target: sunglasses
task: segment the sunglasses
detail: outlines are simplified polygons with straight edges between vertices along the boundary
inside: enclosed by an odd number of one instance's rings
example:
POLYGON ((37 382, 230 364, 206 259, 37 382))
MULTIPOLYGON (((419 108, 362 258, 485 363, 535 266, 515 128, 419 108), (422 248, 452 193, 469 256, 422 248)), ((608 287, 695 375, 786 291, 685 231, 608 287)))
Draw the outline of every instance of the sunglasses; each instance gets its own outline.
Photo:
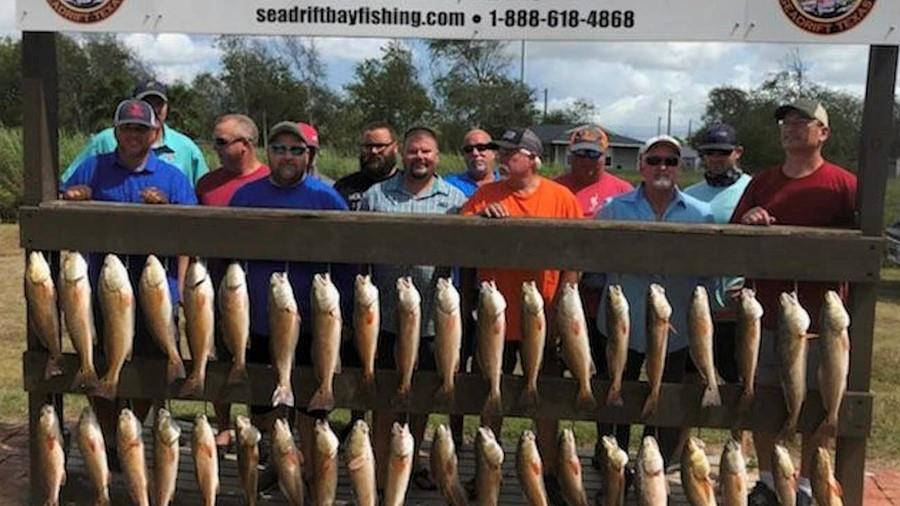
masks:
POLYGON ((734 150, 732 149, 709 149, 702 152, 704 156, 731 156, 734 150))
POLYGON ((223 148, 235 143, 244 141, 246 139, 239 137, 230 140, 220 137, 216 137, 213 141, 214 147, 219 148, 223 148))
POLYGON ((284 155, 289 152, 294 156, 300 156, 307 152, 307 146, 291 146, 289 147, 283 144, 273 144, 268 147, 275 154, 280 155, 284 155))
POLYGON ((360 144, 360 148, 364 151, 374 151, 378 152, 382 151, 393 144, 394 142, 388 143, 366 143, 360 144))
POLYGON ((603 152, 589 149, 580 150, 572 151, 571 155, 575 157, 588 159, 593 161, 599 160, 603 156, 603 152))
POLYGON ((671 157, 651 156, 647 156, 644 161, 650 166, 659 166, 664 165, 668 167, 674 167, 678 166, 680 161, 678 157, 671 157))
POLYGON ((483 143, 479 144, 464 145, 461 149, 465 154, 470 154, 477 150, 480 152, 493 151, 498 149, 498 145, 491 143, 483 143))

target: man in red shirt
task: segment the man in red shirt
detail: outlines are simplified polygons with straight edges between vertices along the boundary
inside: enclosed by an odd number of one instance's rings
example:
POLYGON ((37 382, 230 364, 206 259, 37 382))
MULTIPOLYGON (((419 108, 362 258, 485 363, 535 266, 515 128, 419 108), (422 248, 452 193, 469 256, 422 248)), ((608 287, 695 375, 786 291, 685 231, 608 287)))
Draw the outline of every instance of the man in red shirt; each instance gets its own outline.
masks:
MULTIPOLYGON (((228 206, 233 194, 245 184, 269 176, 269 168, 258 160, 256 150, 259 135, 257 126, 251 118, 240 114, 229 114, 218 119, 213 132, 213 144, 221 164, 219 168, 203 176, 197 183, 196 192, 199 204, 207 206, 228 206)), ((230 403, 214 403, 215 412, 219 431, 216 440, 217 445, 224 449, 230 447, 233 436, 230 421, 230 403)), ((219 259, 209 259, 208 268, 216 290, 224 274, 227 263, 219 259)), ((217 332, 217 352, 222 360, 231 359, 217 332)))
POLYGON ((568 188, 576 197, 586 217, 594 217, 609 198, 633 190, 633 186, 626 181, 606 172, 606 154, 609 148, 608 134, 598 125, 582 125, 571 131, 567 153, 567 165, 572 169, 554 180, 568 188))
MULTIPOLYGON (((821 151, 830 134, 827 112, 821 104, 811 100, 802 99, 778 108, 776 112, 785 159, 783 165, 762 172, 751 180, 732 216, 731 222, 760 226, 781 225, 851 228, 855 224, 857 184, 856 175, 823 159, 821 151)), ((792 280, 753 280, 757 296, 764 308, 763 333, 760 349, 757 382, 766 385, 779 385, 779 359, 775 351, 775 333, 779 309, 778 298, 781 292, 797 291, 799 301, 809 313, 812 323, 809 332, 816 333, 825 291, 834 290, 846 298, 847 284, 840 282, 796 282, 792 280)), ((771 466, 776 434, 755 432, 754 437, 761 478, 747 499, 751 505, 777 504, 773 486, 771 466)), ((803 434, 803 445, 797 502, 801 506, 811 504, 810 474, 814 449, 827 443, 809 434, 803 434)), ((810 340, 807 373, 807 388, 816 389, 819 345, 816 340, 810 340)))

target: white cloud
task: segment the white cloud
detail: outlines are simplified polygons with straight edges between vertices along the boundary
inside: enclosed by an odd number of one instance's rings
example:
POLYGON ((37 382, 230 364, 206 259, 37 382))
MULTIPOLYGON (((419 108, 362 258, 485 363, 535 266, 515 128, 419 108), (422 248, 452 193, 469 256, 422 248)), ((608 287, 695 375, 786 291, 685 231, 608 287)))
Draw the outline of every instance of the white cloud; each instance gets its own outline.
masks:
POLYGON ((16 34, 15 19, 15 2, 11 0, 8 0, 4 2, 0 2, 0 36, 12 35, 16 34))
POLYGON ((381 54, 381 49, 388 41, 388 39, 358 38, 316 38, 315 43, 325 61, 334 58, 355 61, 360 61, 367 58, 379 57, 381 54))
POLYGON ((219 64, 220 52, 212 43, 212 39, 206 38, 193 37, 183 34, 129 34, 122 37, 123 42, 138 55, 138 58, 152 66, 156 72, 159 79, 165 82, 172 82, 178 80, 189 82, 199 73, 213 69, 219 64))

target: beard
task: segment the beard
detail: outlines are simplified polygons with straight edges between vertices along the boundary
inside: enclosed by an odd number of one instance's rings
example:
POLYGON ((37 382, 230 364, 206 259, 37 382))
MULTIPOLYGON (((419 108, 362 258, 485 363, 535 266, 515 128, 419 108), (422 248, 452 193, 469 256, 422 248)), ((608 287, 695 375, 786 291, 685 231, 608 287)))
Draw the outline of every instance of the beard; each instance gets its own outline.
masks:
POLYGON ((671 189, 674 185, 674 179, 668 176, 659 176, 652 181, 651 185, 654 189, 661 190, 667 190, 671 189))
POLYGON ((359 157, 359 164, 361 171, 378 176, 385 176, 396 166, 396 154, 392 152, 391 154, 382 156, 380 155, 371 156, 361 155, 359 157))

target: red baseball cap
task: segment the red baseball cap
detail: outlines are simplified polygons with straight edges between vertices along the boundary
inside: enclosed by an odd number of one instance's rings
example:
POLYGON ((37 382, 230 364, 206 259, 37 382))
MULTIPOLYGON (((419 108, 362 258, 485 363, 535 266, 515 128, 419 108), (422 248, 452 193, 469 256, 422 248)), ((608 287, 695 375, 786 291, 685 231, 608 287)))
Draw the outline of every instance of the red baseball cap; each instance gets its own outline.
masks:
POLYGON ((319 148, 319 136, 317 131, 315 127, 310 124, 303 122, 298 122, 298 126, 303 138, 306 140, 307 146, 317 149, 319 148))

